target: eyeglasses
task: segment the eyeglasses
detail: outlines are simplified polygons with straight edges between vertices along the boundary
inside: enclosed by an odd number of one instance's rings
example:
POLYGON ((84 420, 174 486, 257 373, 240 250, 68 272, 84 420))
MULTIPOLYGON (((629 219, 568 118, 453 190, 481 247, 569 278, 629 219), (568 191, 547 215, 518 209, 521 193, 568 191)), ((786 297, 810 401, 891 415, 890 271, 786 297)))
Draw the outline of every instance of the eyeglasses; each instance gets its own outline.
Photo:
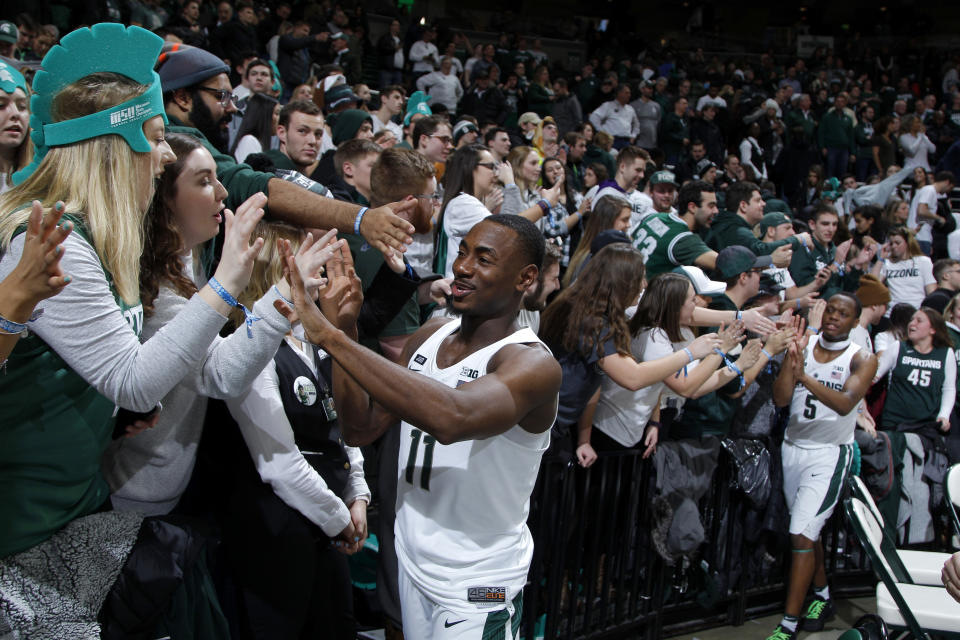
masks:
POLYGON ((437 193, 431 194, 419 194, 414 196, 415 198, 420 199, 430 199, 436 202, 441 202, 442 198, 441 194, 437 193))
POLYGON ((477 166, 484 167, 485 167, 491 170, 491 171, 495 171, 497 164, 498 163, 492 162, 487 162, 485 163, 477 163, 477 166))
POLYGON ((218 89, 202 86, 197 89, 208 92, 215 96, 219 104, 224 107, 228 107, 231 103, 235 103, 235 99, 230 90, 218 89))
POLYGON ((427 137, 435 138, 441 141, 445 145, 449 144, 453 145, 453 138, 450 136, 442 136, 431 134, 427 137))

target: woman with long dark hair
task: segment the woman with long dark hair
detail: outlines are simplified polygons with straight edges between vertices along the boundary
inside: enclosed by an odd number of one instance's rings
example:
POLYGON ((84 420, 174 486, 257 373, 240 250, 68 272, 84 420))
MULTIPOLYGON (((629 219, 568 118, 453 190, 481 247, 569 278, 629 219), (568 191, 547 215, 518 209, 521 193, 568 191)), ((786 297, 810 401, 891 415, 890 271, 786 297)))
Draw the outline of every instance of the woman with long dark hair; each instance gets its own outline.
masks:
POLYGON ((231 153, 238 162, 243 162, 249 154, 270 150, 273 146, 272 142, 275 136, 281 105, 275 98, 261 93, 252 94, 246 104, 246 108, 232 148, 231 153))
POLYGON ((540 336, 552 350, 563 370, 563 385, 560 392, 558 414, 554 430, 559 439, 558 446, 571 452, 575 445, 585 445, 584 455, 589 447, 589 424, 577 443, 567 440, 590 399, 599 388, 604 374, 622 387, 634 391, 658 382, 682 369, 686 365, 707 355, 722 342, 716 333, 707 334, 691 342, 687 351, 680 351, 649 362, 637 362, 631 352, 631 338, 626 310, 637 302, 643 289, 644 278, 643 255, 629 244, 617 243, 603 248, 589 262, 575 282, 561 293, 542 314, 540 336))
MULTIPOLYGON (((602 379, 599 401, 592 422, 594 428, 589 443, 596 452, 638 447, 643 442, 645 457, 652 453, 658 439, 659 423, 653 418, 658 411, 661 393, 671 393, 683 398, 698 397, 717 389, 736 378, 737 374, 726 366, 722 357, 715 350, 683 367, 681 375, 672 375, 638 390, 625 389, 609 376, 602 379)), ((695 339, 691 326, 696 305, 694 287, 686 276, 674 273, 665 273, 656 277, 647 288, 629 325, 631 336, 631 354, 637 362, 654 361, 688 349, 695 339)), ((736 346, 743 334, 742 325, 734 323, 719 333, 721 351, 726 354, 736 346)), ((754 365, 762 347, 757 342, 742 351, 736 363, 741 371, 746 371, 754 365)))
MULTIPOLYGON (((447 162, 444 178, 444 195, 437 224, 438 234, 435 245, 436 250, 434 262, 435 273, 443 273, 447 277, 452 276, 452 266, 461 240, 477 222, 490 215, 491 211, 484 205, 484 199, 496 186, 500 165, 486 146, 474 144, 456 150, 447 162)), ((537 223, 551 207, 551 201, 545 198, 517 214, 537 223)))

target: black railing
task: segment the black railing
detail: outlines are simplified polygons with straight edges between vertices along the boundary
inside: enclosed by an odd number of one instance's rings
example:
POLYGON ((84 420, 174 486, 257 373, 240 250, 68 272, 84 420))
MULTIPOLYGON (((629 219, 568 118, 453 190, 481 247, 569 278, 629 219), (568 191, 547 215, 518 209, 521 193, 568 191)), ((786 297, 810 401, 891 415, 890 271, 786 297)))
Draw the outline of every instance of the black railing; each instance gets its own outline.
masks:
MULTIPOLYGON (((786 531, 789 517, 784 506, 782 528, 761 526, 759 513, 733 485, 731 467, 723 450, 709 488, 698 504, 706 540, 695 553, 670 564, 656 551, 653 539, 655 472, 652 464, 641 458, 639 450, 602 455, 589 470, 554 460, 544 462, 532 497, 529 524, 535 539, 535 551, 524 601, 524 626, 520 637, 573 640, 608 638, 659 638, 722 624, 740 625, 748 619, 782 610, 789 553, 786 531)), ((867 595, 875 584, 867 560, 837 509, 823 535, 831 589, 839 596, 867 595)))

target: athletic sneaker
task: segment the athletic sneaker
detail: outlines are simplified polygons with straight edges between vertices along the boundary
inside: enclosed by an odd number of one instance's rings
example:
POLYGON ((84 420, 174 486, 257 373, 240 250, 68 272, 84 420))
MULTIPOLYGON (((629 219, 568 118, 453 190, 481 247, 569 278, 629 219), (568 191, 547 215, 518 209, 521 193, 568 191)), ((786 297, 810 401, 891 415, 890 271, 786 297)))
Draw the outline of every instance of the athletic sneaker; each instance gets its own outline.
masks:
POLYGON ((771 635, 765 640, 796 640, 798 634, 798 630, 792 631, 792 632, 780 625, 778 625, 771 635))
POLYGON ((826 621, 831 620, 835 615, 836 610, 832 599, 825 600, 816 596, 810 603, 806 612, 800 623, 800 628, 806 631, 819 631, 823 629, 826 621))

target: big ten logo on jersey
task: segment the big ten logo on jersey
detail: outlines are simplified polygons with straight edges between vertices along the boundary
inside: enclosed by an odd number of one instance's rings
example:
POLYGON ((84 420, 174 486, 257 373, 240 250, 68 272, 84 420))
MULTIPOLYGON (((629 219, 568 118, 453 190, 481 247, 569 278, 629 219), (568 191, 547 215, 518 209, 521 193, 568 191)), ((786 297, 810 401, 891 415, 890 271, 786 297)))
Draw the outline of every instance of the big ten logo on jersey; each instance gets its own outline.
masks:
POLYGON ((470 587, 467 591, 467 596, 468 602, 482 606, 490 606, 502 604, 506 602, 506 587, 470 587))
POLYGON ((135 306, 122 309, 122 314, 124 319, 133 330, 137 336, 141 335, 143 324, 143 308, 141 304, 135 306))
POLYGON ((461 370, 459 374, 460 378, 457 382, 456 387, 458 387, 479 377, 479 371, 476 369, 472 369, 468 367, 464 366, 461 370))

